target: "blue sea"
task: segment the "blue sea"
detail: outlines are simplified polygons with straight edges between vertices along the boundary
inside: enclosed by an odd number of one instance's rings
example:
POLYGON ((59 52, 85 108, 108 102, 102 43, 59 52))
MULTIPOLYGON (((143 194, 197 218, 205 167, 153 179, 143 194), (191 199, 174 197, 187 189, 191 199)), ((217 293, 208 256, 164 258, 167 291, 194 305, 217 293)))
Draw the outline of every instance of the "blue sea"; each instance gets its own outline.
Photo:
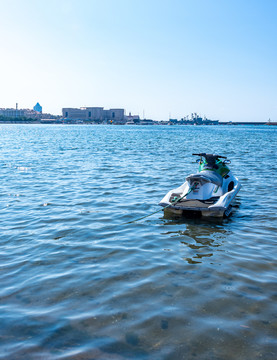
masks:
POLYGON ((77 359, 122 360, 126 359, 177 360, 181 359, 192 360, 275 360, 277 356, 277 158, 277 128, 273 126, 121 126, 65 125, 8 125, 0 125, 1 144, 0 239, 0 359, 77 359), (165 217, 163 211, 136 222, 130 222, 160 209, 158 203, 169 190, 183 184, 187 175, 197 170, 195 152, 217 153, 228 157, 232 162, 230 166, 242 185, 231 217, 222 221, 165 217))

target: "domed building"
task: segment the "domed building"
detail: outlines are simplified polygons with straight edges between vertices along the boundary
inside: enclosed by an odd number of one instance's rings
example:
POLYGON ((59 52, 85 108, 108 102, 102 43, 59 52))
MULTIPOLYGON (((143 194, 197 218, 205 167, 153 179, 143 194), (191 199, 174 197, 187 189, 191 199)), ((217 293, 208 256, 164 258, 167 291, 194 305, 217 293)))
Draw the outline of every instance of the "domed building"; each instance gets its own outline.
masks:
POLYGON ((42 113, 42 107, 37 101, 37 103, 33 108, 33 110, 37 112, 42 113))

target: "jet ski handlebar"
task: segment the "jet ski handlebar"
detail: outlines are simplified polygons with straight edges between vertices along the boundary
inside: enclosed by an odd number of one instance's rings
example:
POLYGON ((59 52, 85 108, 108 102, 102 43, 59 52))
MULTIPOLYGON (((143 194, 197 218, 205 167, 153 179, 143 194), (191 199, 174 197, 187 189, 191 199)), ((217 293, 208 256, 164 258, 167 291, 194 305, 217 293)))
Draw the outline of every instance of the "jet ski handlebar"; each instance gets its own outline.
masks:
POLYGON ((220 158, 227 159, 227 157, 214 154, 199 153, 197 154, 193 153, 195 154, 191 154, 195 156, 205 157, 206 159, 208 158, 212 159, 211 158, 217 159, 220 158))

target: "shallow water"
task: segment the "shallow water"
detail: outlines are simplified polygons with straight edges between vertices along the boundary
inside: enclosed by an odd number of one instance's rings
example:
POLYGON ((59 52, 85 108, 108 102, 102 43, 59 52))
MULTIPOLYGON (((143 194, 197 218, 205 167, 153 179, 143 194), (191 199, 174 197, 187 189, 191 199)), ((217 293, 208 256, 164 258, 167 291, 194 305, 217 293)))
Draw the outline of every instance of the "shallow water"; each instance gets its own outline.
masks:
POLYGON ((1 125, 0 258, 1 287, 0 292, 1 324, 0 331, 0 359, 203 359, 277 359, 277 268, 276 261, 277 221, 276 163, 277 128, 264 126, 153 126, 145 127, 111 126, 1 125), (231 168, 242 184, 232 217, 221 222, 166 218, 162 211, 138 222, 125 224, 158 209, 157 204, 167 191, 182 184, 186 175, 197 170, 193 152, 213 152, 228 156, 232 161, 231 168))

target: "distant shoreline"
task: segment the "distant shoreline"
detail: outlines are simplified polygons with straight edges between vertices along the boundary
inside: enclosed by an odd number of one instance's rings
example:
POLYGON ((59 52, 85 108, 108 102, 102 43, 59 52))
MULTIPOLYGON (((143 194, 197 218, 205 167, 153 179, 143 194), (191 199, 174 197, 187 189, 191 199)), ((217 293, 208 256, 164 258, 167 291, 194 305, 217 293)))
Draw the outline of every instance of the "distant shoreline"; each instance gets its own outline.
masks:
POLYGON ((115 124, 92 122, 65 121, 54 119, 46 119, 38 120, 28 119, 24 120, 20 119, 20 120, 15 119, 13 120, 0 120, 0 124, 30 124, 28 125, 35 124, 40 124, 45 125, 49 124, 64 125, 96 125, 119 126, 130 126, 134 127, 139 126, 150 126, 148 125, 157 126, 167 125, 174 126, 219 126, 223 125, 227 126, 236 125, 234 126, 241 125, 258 125, 277 126, 277 122, 218 122, 218 124, 173 124, 168 121, 159 122, 161 121, 155 121, 150 124, 115 124))

